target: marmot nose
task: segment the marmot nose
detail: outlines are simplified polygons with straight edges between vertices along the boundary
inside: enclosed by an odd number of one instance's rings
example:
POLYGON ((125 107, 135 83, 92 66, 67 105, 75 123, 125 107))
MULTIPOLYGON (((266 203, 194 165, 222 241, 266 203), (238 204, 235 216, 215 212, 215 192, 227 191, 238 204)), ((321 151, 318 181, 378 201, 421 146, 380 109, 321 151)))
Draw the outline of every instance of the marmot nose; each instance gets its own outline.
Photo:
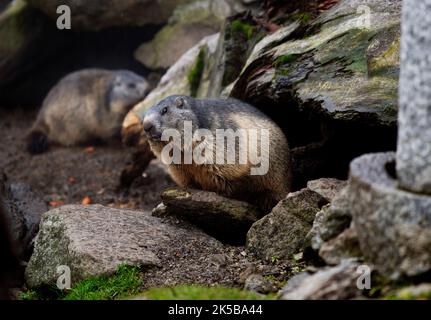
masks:
POLYGON ((146 132, 150 132, 152 130, 153 126, 153 124, 152 123, 148 121, 144 121, 143 125, 144 127, 144 131, 146 132))

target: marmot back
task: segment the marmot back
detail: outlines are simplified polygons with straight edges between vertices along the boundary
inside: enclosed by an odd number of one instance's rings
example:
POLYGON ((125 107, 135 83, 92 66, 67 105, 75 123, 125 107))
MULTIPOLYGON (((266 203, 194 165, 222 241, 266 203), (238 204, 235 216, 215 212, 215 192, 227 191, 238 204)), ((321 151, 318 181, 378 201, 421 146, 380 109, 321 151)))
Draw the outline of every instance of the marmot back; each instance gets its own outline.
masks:
POLYGON ((137 103, 143 99, 149 90, 149 86, 146 80, 132 72, 124 70, 114 71, 99 69, 86 69, 69 74, 58 82, 50 91, 44 101, 41 109, 28 137, 28 151, 32 153, 40 153, 46 150, 51 143, 67 146, 72 146, 95 140, 107 142, 119 135, 122 121, 129 110, 137 103))
POLYGON ((285 197, 290 190, 291 178, 290 154, 287 141, 281 129, 267 116, 254 107, 238 100, 230 99, 226 100, 218 99, 196 99, 185 96, 171 96, 161 101, 146 112, 143 121, 144 128, 153 152, 165 163, 169 165, 169 170, 172 177, 180 186, 217 192, 226 196, 253 203, 267 212, 279 201, 285 197), (174 129, 178 131, 182 139, 180 147, 175 141, 164 141, 163 133, 171 132, 167 129, 174 129), (187 124, 192 132, 206 133, 204 139, 195 136, 189 144, 191 150, 187 150, 187 137, 191 137, 188 132, 187 124), (181 161, 171 161, 175 156, 175 152, 181 152, 181 161), (185 155, 191 151, 193 155, 191 161, 187 162, 185 155), (224 159, 223 163, 217 160, 217 154, 224 159), (208 155, 204 150, 206 146, 209 150, 208 155), (197 160, 204 153, 203 160, 197 160), (257 172, 259 165, 263 172, 257 172), (255 163, 258 158, 262 163, 255 163), (265 145, 266 139, 268 143, 266 150, 265 145), (267 159, 267 167, 263 164, 267 159), (168 161, 162 157, 169 157, 168 161), (246 156, 241 159, 241 154, 246 156))

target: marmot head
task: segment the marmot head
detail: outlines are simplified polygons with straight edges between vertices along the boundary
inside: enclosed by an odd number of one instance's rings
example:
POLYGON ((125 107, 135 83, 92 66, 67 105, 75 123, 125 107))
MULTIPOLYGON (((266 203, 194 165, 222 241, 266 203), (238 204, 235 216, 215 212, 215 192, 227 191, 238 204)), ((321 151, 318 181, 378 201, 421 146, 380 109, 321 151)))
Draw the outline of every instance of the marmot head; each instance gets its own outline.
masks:
POLYGON ((148 110, 143 116, 143 126, 146 136, 153 141, 160 141, 163 131, 169 129, 174 129, 179 131, 183 137, 184 134, 184 125, 187 120, 191 123, 193 131, 199 127, 198 120, 193 109, 194 103, 194 99, 188 96, 174 95, 162 100, 148 110))
POLYGON ((145 79, 130 71, 125 70, 115 71, 113 78, 112 83, 108 91, 107 101, 111 113, 121 115, 123 118, 129 110, 140 101, 143 100, 149 91, 150 87, 149 83, 145 79))

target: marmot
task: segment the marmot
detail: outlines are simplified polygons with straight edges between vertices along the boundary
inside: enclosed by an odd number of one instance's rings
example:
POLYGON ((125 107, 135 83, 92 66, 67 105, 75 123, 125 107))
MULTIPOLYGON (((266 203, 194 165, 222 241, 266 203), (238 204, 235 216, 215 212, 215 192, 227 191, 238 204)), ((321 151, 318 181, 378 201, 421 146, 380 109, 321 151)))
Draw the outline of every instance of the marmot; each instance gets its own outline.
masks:
POLYGON ((47 150, 50 143, 55 143, 66 146, 71 146, 94 141, 106 142, 120 135, 122 121, 129 110, 136 104, 145 97, 149 90, 149 84, 145 79, 130 71, 124 70, 112 71, 100 69, 86 69, 69 74, 61 79, 50 91, 44 101, 41 109, 28 137, 27 150, 34 154, 41 153, 47 150))
POLYGON ((186 96, 175 95, 164 99, 149 109, 143 116, 143 126, 151 148, 156 155, 166 164, 167 160, 162 158, 168 156, 169 171, 174 181, 182 187, 199 189, 216 192, 226 196, 255 204, 267 213, 281 200, 289 193, 291 181, 291 162, 289 149, 286 137, 280 128, 267 116, 251 105, 235 99, 197 99, 186 96), (250 152, 263 159, 267 159, 267 170, 257 174, 251 174, 257 163, 250 157, 244 160, 239 155, 245 150, 249 151, 245 153, 250 156, 250 152), (191 123, 190 128, 194 133, 198 129, 203 129, 206 134, 213 135, 213 139, 206 137, 202 139, 193 137, 191 144, 187 144, 186 134, 190 137, 185 126, 186 122, 191 123), (162 136, 163 132, 172 133, 165 129, 177 129, 182 139, 179 146, 172 139, 168 141, 162 136), (233 132, 240 132, 229 146, 228 138, 223 137, 220 133, 233 132), (178 149, 181 154, 181 161, 171 161, 174 154, 178 149), (217 154, 226 160, 234 153, 234 159, 222 163, 217 160, 217 154), (265 143, 264 132, 268 132, 267 149, 261 148, 265 143), (208 152, 202 151, 204 146, 214 146, 208 152), (194 158, 195 152, 197 156, 205 154, 204 159, 194 158), (189 161, 185 161, 185 153, 189 153, 189 161), (190 149, 194 155, 190 161, 190 149), (256 132, 254 141, 252 132, 256 132), (220 140, 216 142, 219 134, 220 140), (168 149, 163 147, 170 145, 168 149))

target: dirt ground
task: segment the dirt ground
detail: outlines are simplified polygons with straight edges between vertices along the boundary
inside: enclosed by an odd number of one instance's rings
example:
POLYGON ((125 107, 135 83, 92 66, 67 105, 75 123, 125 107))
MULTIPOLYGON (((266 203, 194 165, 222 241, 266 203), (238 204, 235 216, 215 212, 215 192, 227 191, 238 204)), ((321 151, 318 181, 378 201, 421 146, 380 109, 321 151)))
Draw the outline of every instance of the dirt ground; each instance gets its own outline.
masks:
POLYGON ((131 151, 119 146, 86 146, 69 148, 59 147, 53 148, 44 154, 32 156, 25 151, 25 137, 37 113, 30 110, 20 110, 8 111, 0 109, 0 166, 12 182, 23 182, 29 184, 46 202, 52 206, 64 204, 79 204, 89 200, 93 203, 124 208, 134 208, 151 209, 160 203, 160 192, 166 188, 174 185, 161 164, 156 161, 152 162, 143 175, 143 177, 138 179, 129 190, 118 190, 120 172, 130 159, 131 151))
MULTIPOLYGON (((27 183, 51 207, 67 204, 81 204, 86 197, 91 198, 91 203, 122 208, 141 209, 151 211, 160 201, 160 192, 174 184, 161 164, 154 159, 142 176, 127 190, 118 190, 120 172, 131 158, 131 151, 118 146, 88 146, 68 148, 56 147, 41 155, 31 156, 25 151, 25 137, 37 113, 31 110, 19 110, 9 111, 0 109, 0 169, 6 173, 10 181, 27 183)), ((293 271, 294 266, 286 265, 265 265, 244 254, 244 248, 225 245, 224 255, 214 254, 213 249, 205 244, 194 244, 192 249, 188 243, 183 243, 181 252, 170 252, 162 255, 163 267, 148 270, 144 273, 145 287, 166 286, 178 284, 204 284, 208 285, 221 284, 231 286, 242 286, 245 274, 254 270, 267 274, 283 277, 293 271)), ((164 222, 190 227, 187 223, 170 216, 164 222)))

